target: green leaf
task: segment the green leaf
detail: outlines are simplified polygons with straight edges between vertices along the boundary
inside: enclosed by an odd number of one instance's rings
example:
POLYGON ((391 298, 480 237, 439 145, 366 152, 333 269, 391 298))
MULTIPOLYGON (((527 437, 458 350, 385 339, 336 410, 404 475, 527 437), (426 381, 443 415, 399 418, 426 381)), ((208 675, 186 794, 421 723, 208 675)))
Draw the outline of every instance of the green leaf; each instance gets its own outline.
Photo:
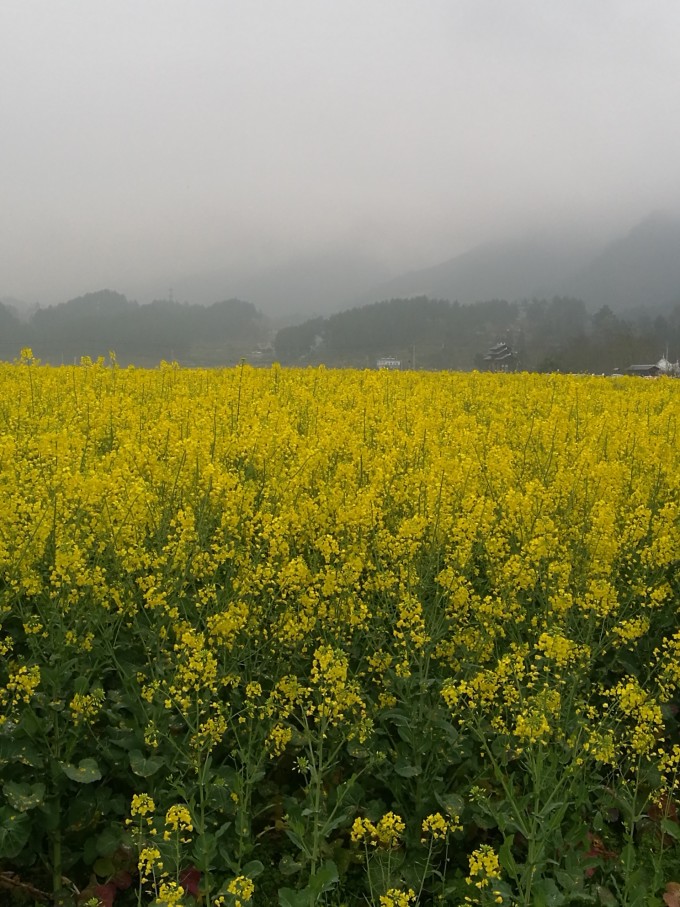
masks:
POLYGON ((253 860, 244 865, 241 870, 241 874, 253 879, 260 875, 264 869, 264 865, 258 860, 253 860))
POLYGON ((213 868, 218 848, 218 843, 214 834, 206 832, 196 838, 193 845, 193 856, 196 867, 203 872, 207 873, 213 868))
POLYGON ((5 859, 11 859, 19 855, 24 849, 31 837, 32 825, 30 818, 26 813, 15 813, 4 808, 0 813, 0 855, 5 859))
POLYGON ((132 750, 129 755, 130 766, 134 774, 144 778, 150 777, 158 771, 164 764, 163 759, 156 757, 146 757, 138 750, 132 750))
POLYGON ((312 893, 306 888, 300 891, 295 891, 289 888, 282 888, 278 890, 279 902, 279 907, 310 907, 314 902, 312 893))
POLYGON ((462 815, 465 805, 463 798, 456 794, 449 794, 441 795, 435 791, 435 798, 439 806, 450 816, 458 816, 462 815))
POLYGON ((226 784, 218 786, 215 784, 211 784, 206 792, 206 801, 216 812, 229 815, 234 813, 234 803, 231 797, 231 793, 229 788, 226 784))
POLYGON ((124 837, 122 829, 117 826, 110 826, 102 831, 97 838, 96 842, 97 852, 100 857, 105 858, 111 857, 120 847, 124 837))
POLYGON ((289 854, 284 854, 280 859, 278 868, 283 876, 291 876, 298 872, 302 869, 302 863, 298 862, 289 854))
POLYGON ((89 784, 101 779, 102 775, 96 761, 92 758, 85 758, 79 762, 77 767, 69 763, 60 763, 61 769, 68 778, 78 783, 85 784, 89 784))
POLYGON ((25 765, 38 768, 42 767, 44 763, 42 755, 30 742, 25 735, 17 731, 18 739, 4 734, 0 734, 0 766, 19 762, 25 765))
POLYGON ((337 866, 332 860, 327 860, 312 876, 309 881, 308 887, 315 896, 315 901, 318 896, 334 887, 339 881, 337 866))
POLYGON ((40 831, 50 834, 62 827, 63 819, 63 815, 59 809, 54 808, 54 804, 48 800, 43 806, 39 807, 40 820, 40 831))
POLYGON ((219 828, 215 833, 215 837, 219 840, 228 832, 232 825, 232 821, 227 821, 221 824, 219 828))
POLYGON ((421 773, 419 768, 410 763, 402 757, 399 757, 396 762, 394 768, 395 772, 401 777, 406 778, 411 778, 417 776, 421 773))
POLYGON ((445 719, 439 719, 433 724, 443 731, 448 738, 450 743, 457 743, 460 737, 460 733, 453 724, 453 723, 445 719))
POLYGON ((621 851, 620 858, 621 863, 627 868, 628 873, 635 868, 638 856, 635 846, 632 841, 628 841, 622 849, 621 851))
POLYGON ((304 852, 305 846, 303 835, 299 833, 295 830, 289 827, 284 829, 286 835, 289 839, 300 851, 304 852))
POLYGON ((101 878, 109 878, 115 874, 116 868, 113 860, 109 857, 100 857, 95 862, 92 868, 95 874, 101 878))
POLYGON ((307 888, 303 888, 299 891, 295 891, 291 888, 279 888, 279 907, 310 907, 311 904, 316 904, 319 896, 312 890, 311 886, 307 886, 307 888))
POLYGON ((371 755, 371 751, 366 747, 362 745, 355 740, 350 740, 347 744, 347 754, 353 759, 363 759, 367 758, 371 755))
POLYGON ((512 852, 512 848, 514 841, 514 835, 506 835, 503 843, 499 850, 499 860, 501 865, 511 877, 516 878, 518 873, 516 862, 512 852))
POLYGON ((565 897, 563 893, 559 891, 555 882, 552 878, 543 878, 536 881, 532 886, 532 903, 538 907, 560 907, 566 903, 565 897))
POLYGON ((482 829, 487 830, 498 828, 498 822, 489 811, 474 810, 472 814, 472 819, 475 825, 482 829))
POLYGON ((80 676, 75 679, 73 688, 75 693, 81 694, 81 695, 89 693, 90 687, 89 680, 85 676, 80 676))
POLYGON ((663 818, 660 823, 663 833, 676 840, 680 840, 680 825, 676 822, 667 818, 663 818))
POLYGON ((540 811, 539 815, 541 818, 545 818, 549 815, 557 810, 561 810, 566 811, 569 805, 569 802, 558 801, 554 801, 549 803, 540 811))
POLYGON ((398 735, 401 740, 411 746, 416 746, 418 741, 414 735, 414 729, 409 725, 397 725, 396 729, 398 735))
POLYGON ((26 783, 19 783, 8 781, 3 786, 3 792, 9 803, 12 808, 20 812, 24 812, 44 804, 45 786, 43 783, 30 784, 26 783))
POLYGON ((81 789, 76 796, 71 798, 66 815, 66 819, 65 826, 71 831, 81 831, 91 825, 95 822, 99 811, 97 807, 96 798, 92 796, 92 791, 88 789, 81 789))
POLYGON ((409 727, 412 721, 411 717, 402 711, 400 710, 393 709, 387 711, 382 714, 382 719, 387 723, 399 726, 404 726, 409 727))
POLYGON ((83 844, 82 853, 82 858, 85 865, 92 865, 99 859, 99 855, 97 851, 96 838, 92 836, 87 836, 83 844))
POLYGON ((325 837, 328 837, 332 831, 347 823, 350 817, 349 813, 345 812, 337 815, 331 819, 328 820, 324 825, 324 831, 325 837))

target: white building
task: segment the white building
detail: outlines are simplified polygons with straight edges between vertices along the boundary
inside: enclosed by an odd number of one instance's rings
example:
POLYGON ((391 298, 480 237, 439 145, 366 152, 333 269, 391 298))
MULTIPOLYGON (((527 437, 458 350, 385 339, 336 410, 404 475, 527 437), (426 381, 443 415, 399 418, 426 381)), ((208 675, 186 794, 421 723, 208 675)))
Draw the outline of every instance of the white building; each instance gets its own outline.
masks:
POLYGON ((401 367, 401 361, 393 357, 384 357, 378 359, 376 365, 377 369, 381 370, 384 369, 399 370, 401 367))

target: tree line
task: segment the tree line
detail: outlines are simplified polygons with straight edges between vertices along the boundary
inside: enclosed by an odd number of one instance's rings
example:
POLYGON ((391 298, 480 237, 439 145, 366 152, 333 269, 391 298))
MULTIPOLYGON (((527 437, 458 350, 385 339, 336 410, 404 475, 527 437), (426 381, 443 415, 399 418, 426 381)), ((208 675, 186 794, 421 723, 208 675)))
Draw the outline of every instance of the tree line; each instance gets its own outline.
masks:
POLYGON ((606 306, 591 314, 582 300, 566 297, 518 301, 494 300, 467 305, 424 297, 383 301, 279 330, 275 340, 275 356, 284 364, 308 364, 323 363, 332 366, 374 367, 378 358, 388 356, 398 358, 404 367, 465 370, 489 367, 488 350, 499 341, 506 342, 513 352, 513 367, 532 371, 609 372, 642 362, 655 362, 667 351, 676 359, 680 353, 680 305, 665 313, 644 313, 626 317, 615 314, 606 306))
POLYGON ((0 357, 11 362, 22 347, 31 347, 36 357, 52 364, 71 363, 86 355, 94 359, 115 351, 118 362, 155 365, 163 359, 190 365, 235 363, 266 336, 269 329, 265 319, 253 304, 232 298, 209 306, 190 305, 164 299, 144 306, 129 300, 123 295, 106 289, 82 296, 59 305, 37 309, 27 321, 22 321, 11 307, 0 304, 0 357))
MULTIPOLYGON (((280 329, 274 339, 273 356, 284 365, 324 364, 339 367, 375 367, 378 358, 389 356, 399 359, 403 368, 466 370, 493 367, 488 358, 490 348, 501 341, 513 351, 512 367, 531 371, 610 372, 637 363, 654 362, 667 353, 672 360, 680 357, 680 304, 663 312, 641 312, 628 316, 616 314, 606 306, 591 314, 582 300, 566 297, 517 301, 496 300, 467 304, 423 297, 386 300, 280 329)), ((21 320, 14 309, 0 303, 0 358, 11 362, 23 347, 30 347, 37 358, 55 365, 80 361, 81 356, 104 357, 113 349, 120 364, 156 365, 163 359, 191 366, 229 365, 251 356, 256 348, 266 348, 271 335, 271 324, 252 303, 233 298, 204 307, 164 299, 143 306, 111 290, 101 290, 55 306, 36 309, 28 320, 21 320)), ((259 361, 272 361, 266 354, 259 361)))

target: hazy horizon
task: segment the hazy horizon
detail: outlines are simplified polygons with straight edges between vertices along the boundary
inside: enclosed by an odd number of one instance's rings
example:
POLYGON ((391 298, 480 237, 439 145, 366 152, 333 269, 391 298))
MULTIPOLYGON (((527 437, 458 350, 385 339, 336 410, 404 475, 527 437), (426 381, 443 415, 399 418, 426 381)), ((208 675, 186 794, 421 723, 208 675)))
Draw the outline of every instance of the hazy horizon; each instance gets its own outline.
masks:
POLYGON ((0 9, 0 115, 5 139, 0 154, 0 295, 48 305, 106 286, 145 302, 202 275, 272 273, 292 260, 358 254, 385 276, 436 264, 485 242, 555 230, 587 232, 602 239, 624 233, 655 209, 680 211, 679 56, 680 6, 670 0, 543 3, 539 0, 464 0, 363 0, 318 0, 148 1, 107 4, 94 0, 5 0, 0 9))

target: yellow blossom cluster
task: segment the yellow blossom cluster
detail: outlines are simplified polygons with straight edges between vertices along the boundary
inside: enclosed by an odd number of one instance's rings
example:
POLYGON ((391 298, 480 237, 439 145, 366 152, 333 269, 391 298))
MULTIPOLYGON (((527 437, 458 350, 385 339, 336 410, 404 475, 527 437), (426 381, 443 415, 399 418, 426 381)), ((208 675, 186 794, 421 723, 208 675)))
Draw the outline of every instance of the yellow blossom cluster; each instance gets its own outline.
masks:
POLYGON ((183 842, 187 843, 189 839, 188 835, 193 831, 193 824, 189 810, 185 805, 179 804, 173 804, 167 811, 165 819, 165 825, 164 840, 169 840, 175 835, 180 835, 183 842))
POLYGON ((490 845, 483 845, 469 855, 469 875, 467 881, 479 888, 488 887, 492 882, 501 878, 500 862, 498 856, 490 845))
POLYGON ((402 889, 390 888, 384 894, 380 895, 379 900, 380 907, 408 907, 416 902, 416 894, 413 889, 403 890, 402 889))
POLYGON ((142 848, 139 853, 138 860, 138 867, 142 882, 149 881, 156 871, 162 871, 163 865, 160 852, 158 848, 154 846, 148 846, 142 848))
POLYGON ((421 827, 423 837, 421 841, 426 842, 430 836, 434 841, 445 840, 450 833, 462 830, 459 817, 455 815, 445 818, 439 811, 426 817, 423 821, 421 827))
POLYGON ((390 811, 384 815, 375 824, 370 819, 357 817, 354 821, 351 832, 351 840, 356 843, 362 842, 369 843, 374 847, 393 848, 399 846, 401 836, 406 828, 402 817, 390 811))
POLYGON ((227 891, 233 898, 234 907, 245 907, 252 899, 255 888, 253 880, 246 876, 240 875, 229 881, 227 885, 227 891))
MULTIPOLYGON (((469 874, 466 880, 469 886, 474 886, 479 892, 489 891, 494 903, 503 904, 503 897, 501 891, 495 886, 501 878, 501 870, 499 857, 491 846, 485 844, 473 851, 469 857, 469 874)), ((465 900, 469 903, 479 903, 478 898, 466 896, 465 900)))
POLYGON ((88 723, 92 721, 98 713, 104 701, 105 695, 103 690, 99 689, 95 689, 92 693, 86 694, 75 693, 70 703, 70 710, 75 724, 88 723))
MULTIPOLYGON (((680 646, 676 612, 680 555, 680 400, 676 383, 578 376, 265 369, 125 369, 91 360, 72 366, 42 366, 28 349, 16 365, 0 365, 0 729, 9 741, 60 740, 65 750, 52 760, 74 776, 73 754, 87 766, 129 749, 131 797, 141 777, 155 799, 137 794, 131 813, 145 829, 166 815, 165 833, 195 840, 194 821, 162 784, 182 781, 181 799, 195 806, 188 787, 209 776, 221 782, 207 799, 218 818, 210 832, 226 853, 239 848, 236 837, 255 815, 245 853, 257 836, 293 830, 294 810, 277 804, 286 796, 310 823, 328 815, 328 854, 348 834, 386 859, 410 840, 443 841, 458 823, 439 814, 424 771, 452 786, 473 761, 501 751, 509 764, 554 751, 564 765, 607 767, 612 778, 643 762, 657 785, 675 785, 680 646), (330 761, 313 805, 305 804, 313 772, 300 773, 300 789, 271 792, 292 783, 290 767, 313 758, 315 740, 330 761), (362 807, 379 820, 356 818, 358 807, 328 805, 360 777, 374 803, 372 785, 385 796, 382 805, 362 807), (417 806, 386 798, 391 790, 420 792, 417 806), (262 791, 271 801, 246 808, 262 791)), ((495 852, 480 845, 470 858, 469 885, 488 896, 499 874, 495 852)), ((140 873, 147 879, 163 860, 150 846, 139 851, 140 873)), ((224 901, 252 899, 251 881, 235 879, 224 901)), ((395 888, 381 895, 387 905, 409 903, 410 892, 395 888)), ((22 779, 8 761, 9 792, 22 779)))

